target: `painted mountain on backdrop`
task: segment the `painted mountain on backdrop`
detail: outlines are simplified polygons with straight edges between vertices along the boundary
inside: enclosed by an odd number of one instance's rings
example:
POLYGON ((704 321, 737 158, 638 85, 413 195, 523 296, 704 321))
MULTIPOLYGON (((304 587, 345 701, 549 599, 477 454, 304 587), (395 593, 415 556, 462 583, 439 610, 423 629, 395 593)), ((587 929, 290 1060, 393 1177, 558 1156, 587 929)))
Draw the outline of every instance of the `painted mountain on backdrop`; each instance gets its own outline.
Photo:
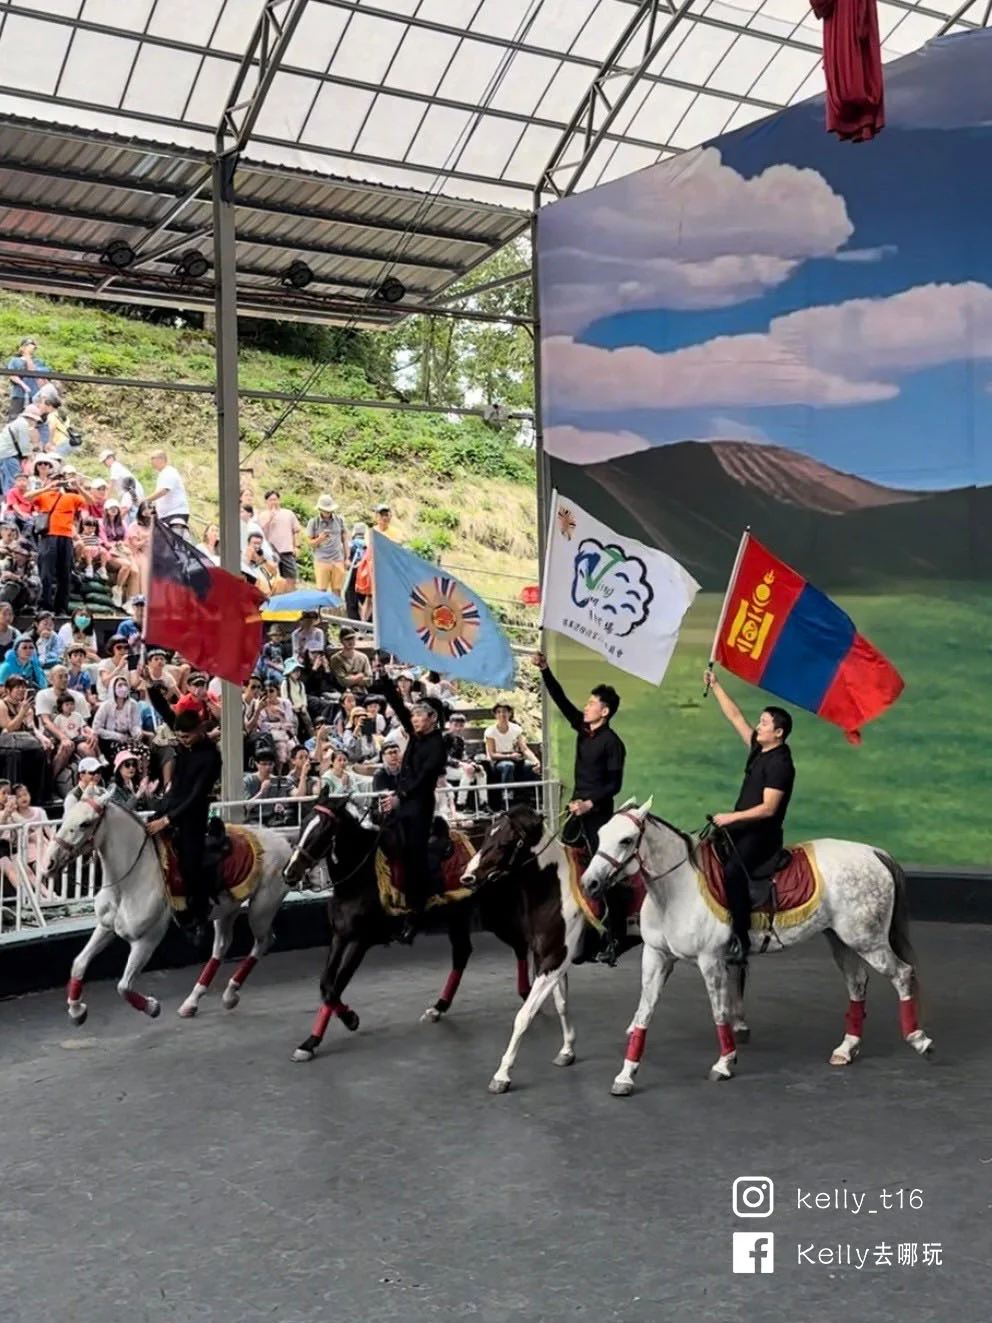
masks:
POLYGON ((880 589, 924 579, 971 580, 992 578, 992 488, 966 488, 939 492, 901 491, 849 474, 782 447, 747 442, 687 441, 635 452, 605 462, 581 466, 550 458, 553 485, 621 534, 637 537, 676 556, 708 592, 723 590, 742 530, 749 525, 754 535, 822 589, 880 589))

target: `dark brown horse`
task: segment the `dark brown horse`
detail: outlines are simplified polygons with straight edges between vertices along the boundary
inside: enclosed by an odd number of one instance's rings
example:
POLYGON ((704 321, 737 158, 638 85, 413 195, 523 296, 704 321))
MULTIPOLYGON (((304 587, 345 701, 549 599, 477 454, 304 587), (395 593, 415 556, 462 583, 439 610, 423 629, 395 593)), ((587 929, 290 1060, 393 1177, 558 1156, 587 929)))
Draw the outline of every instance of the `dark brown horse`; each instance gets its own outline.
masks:
MULTIPOLYGON (((359 1015, 342 1001, 343 993, 371 947, 392 943, 399 931, 398 920, 383 907, 377 877, 376 856, 381 840, 380 832, 362 825, 358 811, 347 799, 330 797, 325 791, 303 824, 300 835, 283 875, 289 885, 296 885, 324 858, 335 889, 327 907, 333 935, 320 985, 322 1003, 309 1035, 294 1052, 294 1061, 311 1061, 332 1019, 335 1015, 348 1030, 359 1028, 359 1015)), ((521 889, 511 878, 512 866, 464 899, 428 909, 423 931, 447 931, 451 945, 452 967, 439 999, 423 1013, 421 1020, 437 1022, 450 1008, 473 949, 470 934, 473 921, 511 947, 517 960, 517 991, 524 1000, 529 995, 528 942, 525 934, 521 889)))

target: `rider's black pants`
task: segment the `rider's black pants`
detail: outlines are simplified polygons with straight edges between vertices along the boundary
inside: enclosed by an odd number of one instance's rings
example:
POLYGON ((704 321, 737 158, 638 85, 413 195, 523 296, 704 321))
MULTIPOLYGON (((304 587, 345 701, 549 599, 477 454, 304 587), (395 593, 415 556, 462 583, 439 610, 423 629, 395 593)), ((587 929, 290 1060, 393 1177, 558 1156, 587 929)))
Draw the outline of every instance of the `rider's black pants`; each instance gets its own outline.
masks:
POLYGON ((729 830, 728 854, 725 866, 725 885, 733 930, 740 940, 745 953, 750 949, 749 935, 751 910, 749 874, 776 854, 781 847, 781 837, 764 829, 737 825, 729 830))

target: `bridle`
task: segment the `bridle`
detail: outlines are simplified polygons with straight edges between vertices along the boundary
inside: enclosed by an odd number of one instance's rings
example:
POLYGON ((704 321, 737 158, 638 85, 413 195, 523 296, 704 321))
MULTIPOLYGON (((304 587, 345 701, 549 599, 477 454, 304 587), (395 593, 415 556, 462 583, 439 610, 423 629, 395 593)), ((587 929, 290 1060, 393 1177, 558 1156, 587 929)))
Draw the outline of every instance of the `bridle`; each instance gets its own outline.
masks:
MULTIPOLYGON (((66 844, 57 834, 55 838, 64 854, 59 867, 59 873, 64 871, 82 857, 86 850, 93 845, 95 836, 104 818, 107 805, 106 801, 88 801, 94 813, 92 829, 88 830, 77 845, 66 844)), ((143 839, 133 860, 127 869, 114 881, 115 886, 127 879, 137 866, 145 850, 152 838, 144 830, 144 825, 142 822, 143 839)))
POLYGON ((617 815, 627 818, 639 829, 634 852, 625 860, 616 860, 602 848, 598 849, 590 861, 590 865, 597 856, 602 857, 611 868, 611 873, 602 890, 616 879, 620 873, 629 867, 630 863, 636 861, 637 871, 632 877, 640 877, 645 883, 660 881, 678 868, 691 860, 691 849, 686 845, 686 859, 680 859, 660 873, 651 874, 647 871, 641 851, 647 825, 652 815, 647 815, 641 820, 632 811, 626 810, 617 815))
POLYGON ((498 822, 504 822, 509 826, 514 838, 514 843, 511 851, 505 862, 499 867, 493 869, 488 875, 490 880, 509 876, 517 866, 521 851, 530 848, 527 843, 526 836, 508 812, 505 812, 499 816, 498 822))
MULTIPOLYGON (((371 847, 351 871, 344 878, 333 880, 335 886, 341 886, 348 882, 364 867, 375 852, 379 844, 379 833, 376 832, 371 847)), ((309 852, 301 843, 296 843, 290 862, 295 855, 302 856, 308 873, 322 861, 309 852)), ((313 807, 313 812, 328 818, 336 824, 340 816, 329 806, 316 802, 313 807)), ((361 818, 356 820, 359 827, 367 819, 372 807, 366 809, 361 818)), ((326 852, 322 857, 326 857, 326 852)))

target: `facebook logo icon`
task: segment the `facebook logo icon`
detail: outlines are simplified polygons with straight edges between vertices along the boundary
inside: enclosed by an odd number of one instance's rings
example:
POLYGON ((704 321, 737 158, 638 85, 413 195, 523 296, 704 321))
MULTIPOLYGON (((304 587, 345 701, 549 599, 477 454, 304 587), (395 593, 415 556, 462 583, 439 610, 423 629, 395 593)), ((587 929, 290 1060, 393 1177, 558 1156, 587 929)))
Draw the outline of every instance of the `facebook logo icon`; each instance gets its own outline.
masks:
POLYGON ((733 1232, 733 1273, 749 1274, 774 1272, 774 1234, 767 1232, 733 1232))

